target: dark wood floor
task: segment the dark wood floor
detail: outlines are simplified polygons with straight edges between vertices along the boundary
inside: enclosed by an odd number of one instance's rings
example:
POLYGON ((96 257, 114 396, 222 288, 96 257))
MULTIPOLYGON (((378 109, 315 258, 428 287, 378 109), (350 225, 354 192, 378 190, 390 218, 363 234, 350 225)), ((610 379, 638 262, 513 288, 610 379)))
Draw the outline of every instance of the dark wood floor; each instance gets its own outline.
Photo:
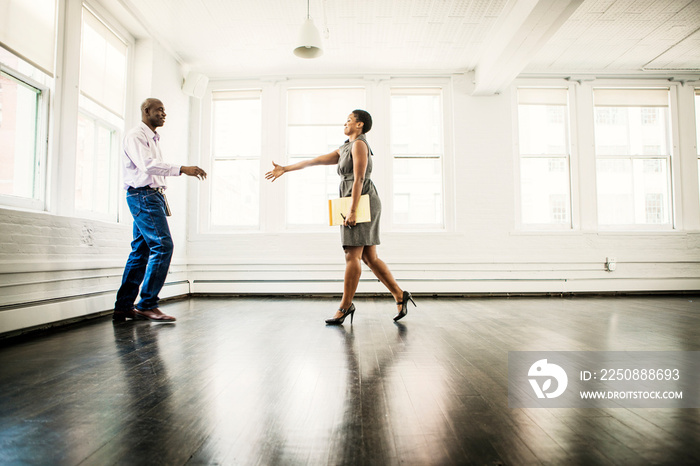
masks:
POLYGON ((21 341, 4 342, 0 348, 0 464, 165 464, 355 465, 532 464, 700 464, 700 409, 510 409, 507 398, 507 355, 513 350, 700 350, 700 297, 669 297, 458 299, 416 297, 417 305, 401 323, 394 325, 392 299, 359 298, 354 324, 327 328, 322 320, 332 314, 336 300, 325 298, 198 298, 165 304, 163 309, 179 318, 175 325, 132 322, 113 324, 108 317, 21 341))

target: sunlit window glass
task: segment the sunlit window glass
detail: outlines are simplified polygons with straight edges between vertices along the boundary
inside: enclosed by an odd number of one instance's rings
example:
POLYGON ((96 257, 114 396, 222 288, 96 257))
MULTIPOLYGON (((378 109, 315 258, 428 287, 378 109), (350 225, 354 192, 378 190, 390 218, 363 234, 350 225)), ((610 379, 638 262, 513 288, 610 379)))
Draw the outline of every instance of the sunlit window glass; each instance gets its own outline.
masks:
MULTIPOLYGON (((698 177, 700 181, 700 89, 695 89, 695 95, 696 129, 696 147, 698 159, 697 161, 698 177)), ((700 196, 700 189, 698 195, 700 196)))
MULTIPOLYGON (((287 163, 291 164, 335 151, 341 146, 346 139, 343 128, 348 115, 355 109, 365 109, 365 88, 333 88, 331 89, 292 89, 288 90, 287 133, 287 163)), ((327 200, 338 197, 339 179, 337 173, 337 166, 317 166, 296 172, 287 178, 287 224, 299 226, 328 225, 327 200)))
POLYGON ((100 120, 80 112, 78 120, 78 144, 76 154, 76 210, 99 212, 109 212, 116 203, 116 158, 114 154, 118 151, 117 131, 104 125, 100 120))
POLYGON ((0 194, 34 199, 36 186, 35 179, 37 175, 37 125, 39 102, 42 94, 40 90, 5 73, 0 74, 0 194))
POLYGON ((393 225, 398 226, 408 226, 432 228, 441 228, 443 224, 443 149, 442 98, 440 89, 412 89, 398 88, 392 90, 390 107, 391 139, 391 148, 393 160, 393 225))
POLYGON ((258 89, 248 91, 216 91, 212 93, 212 154, 211 213, 210 222, 213 227, 227 227, 247 229, 257 228, 259 224, 260 161, 262 137, 261 94, 258 89))
POLYGON ((598 221, 601 226, 670 225, 672 208, 671 200, 671 151, 668 89, 595 89, 594 94, 595 102, 594 113, 598 208, 598 221))
POLYGON ((76 163, 75 208, 78 215, 107 220, 116 220, 118 186, 118 156, 124 125, 123 117, 126 86, 127 45, 118 35, 88 9, 83 7, 82 23, 80 74, 80 89, 76 163))
POLYGON ((567 89, 522 88, 518 90, 518 115, 520 170, 521 220, 524 225, 543 225, 571 227, 570 167, 570 161, 567 89))
POLYGON ((80 84, 81 93, 103 106, 117 115, 122 116, 124 109, 124 101, 126 89, 126 67, 127 47, 126 43, 92 13, 84 7, 83 14, 81 49, 80 84))

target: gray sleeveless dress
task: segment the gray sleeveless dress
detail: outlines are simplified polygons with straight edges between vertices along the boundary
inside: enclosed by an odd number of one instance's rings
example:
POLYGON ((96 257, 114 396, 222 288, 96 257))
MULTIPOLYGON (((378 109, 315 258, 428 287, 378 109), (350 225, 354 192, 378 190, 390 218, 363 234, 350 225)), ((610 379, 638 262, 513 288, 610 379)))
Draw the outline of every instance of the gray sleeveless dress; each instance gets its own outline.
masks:
POLYGON ((369 194, 370 200, 371 222, 357 224, 351 228, 340 226, 342 246, 368 246, 380 244, 379 228, 381 212, 381 202, 374 184, 371 179, 372 167, 372 161, 371 150, 363 133, 354 141, 346 141, 339 149, 340 156, 337 171, 341 178, 339 193, 340 197, 348 197, 352 195, 352 186, 354 181, 353 162, 351 150, 354 143, 361 141, 367 145, 369 154, 365 177, 361 194, 369 194))

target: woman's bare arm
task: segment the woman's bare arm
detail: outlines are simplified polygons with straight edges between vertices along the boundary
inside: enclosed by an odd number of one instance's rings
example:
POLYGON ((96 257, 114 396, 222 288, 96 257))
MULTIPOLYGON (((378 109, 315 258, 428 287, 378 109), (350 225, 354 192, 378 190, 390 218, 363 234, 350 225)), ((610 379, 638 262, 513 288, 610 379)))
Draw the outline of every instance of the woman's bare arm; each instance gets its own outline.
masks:
POLYGON ((350 210, 346 216, 345 224, 351 226, 355 226, 356 210, 359 204, 359 200, 362 193, 368 161, 369 153, 367 144, 363 143, 355 143, 352 147, 352 152, 354 179, 352 187, 352 198, 350 210))
POLYGON ((336 151, 307 160, 302 161, 291 165, 285 166, 278 165, 273 161, 272 163, 274 168, 265 174, 265 178, 270 180, 273 182, 282 175, 287 172, 299 170, 312 166, 323 165, 333 165, 338 163, 340 155, 338 149, 336 151))

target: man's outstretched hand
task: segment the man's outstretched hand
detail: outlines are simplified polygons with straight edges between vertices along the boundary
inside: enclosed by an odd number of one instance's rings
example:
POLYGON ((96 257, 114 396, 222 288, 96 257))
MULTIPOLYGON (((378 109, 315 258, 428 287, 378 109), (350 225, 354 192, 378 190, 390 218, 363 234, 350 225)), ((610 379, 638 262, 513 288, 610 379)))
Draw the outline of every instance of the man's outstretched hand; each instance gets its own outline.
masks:
POLYGON ((201 180, 205 179, 207 177, 207 173, 204 170, 197 166, 181 166, 180 171, 183 174, 196 177, 201 180))

